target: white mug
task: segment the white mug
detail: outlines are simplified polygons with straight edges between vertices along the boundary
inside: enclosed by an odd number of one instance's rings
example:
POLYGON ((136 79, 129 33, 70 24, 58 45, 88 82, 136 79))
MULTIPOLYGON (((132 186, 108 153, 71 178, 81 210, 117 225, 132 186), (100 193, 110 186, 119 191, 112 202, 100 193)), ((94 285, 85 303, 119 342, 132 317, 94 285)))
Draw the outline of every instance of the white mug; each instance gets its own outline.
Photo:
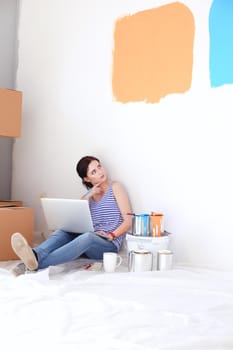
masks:
POLYGON ((112 252, 105 252, 103 255, 103 261, 104 271, 107 272, 114 272, 117 267, 119 267, 122 262, 122 257, 116 253, 112 252))

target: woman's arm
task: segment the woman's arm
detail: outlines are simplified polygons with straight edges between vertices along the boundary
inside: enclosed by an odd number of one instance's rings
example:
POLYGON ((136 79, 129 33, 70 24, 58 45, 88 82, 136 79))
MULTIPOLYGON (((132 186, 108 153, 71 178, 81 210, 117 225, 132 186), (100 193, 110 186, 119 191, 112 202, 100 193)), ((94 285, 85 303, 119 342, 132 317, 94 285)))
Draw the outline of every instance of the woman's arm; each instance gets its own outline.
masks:
POLYGON ((132 216, 127 214, 131 212, 131 208, 128 196, 122 185, 118 182, 114 182, 112 186, 113 192, 120 210, 123 218, 123 221, 120 226, 116 229, 115 229, 113 233, 114 233, 115 237, 119 236, 125 233, 131 228, 132 224, 132 216))

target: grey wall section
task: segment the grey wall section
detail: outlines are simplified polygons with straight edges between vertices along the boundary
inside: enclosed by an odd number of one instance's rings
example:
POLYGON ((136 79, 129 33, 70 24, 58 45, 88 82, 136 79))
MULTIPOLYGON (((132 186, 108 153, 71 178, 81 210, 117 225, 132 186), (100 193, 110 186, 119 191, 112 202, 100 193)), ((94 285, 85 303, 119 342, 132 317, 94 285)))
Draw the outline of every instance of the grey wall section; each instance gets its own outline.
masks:
MULTIPOLYGON (((19 0, 0 0, 0 71, 0 88, 15 88, 15 82, 17 66, 17 36, 18 18, 19 0)), ((0 137, 0 200, 11 199, 11 184, 12 162, 12 149, 14 140, 11 138, 6 138, 0 137)))

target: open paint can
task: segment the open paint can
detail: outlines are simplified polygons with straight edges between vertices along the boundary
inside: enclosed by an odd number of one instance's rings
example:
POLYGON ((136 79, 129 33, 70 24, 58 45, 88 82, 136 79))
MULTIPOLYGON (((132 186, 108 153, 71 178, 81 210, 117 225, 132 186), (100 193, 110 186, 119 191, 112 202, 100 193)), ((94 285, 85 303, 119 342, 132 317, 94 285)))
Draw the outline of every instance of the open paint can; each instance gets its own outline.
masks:
POLYGON ((133 214, 132 233, 133 235, 138 236, 149 236, 150 226, 150 215, 148 214, 133 214))
POLYGON ((157 253, 157 260, 158 258, 157 265, 157 269, 160 270, 165 270, 172 269, 173 257, 173 252, 170 250, 159 250, 157 253))
POLYGON ((132 272, 136 272, 151 271, 153 266, 153 256, 152 252, 146 250, 140 249, 139 250, 131 251, 129 252, 128 265, 128 270, 132 272))
POLYGON ((164 215, 160 213, 158 213, 152 212, 150 216, 150 236, 155 237, 160 237, 162 233, 164 230, 164 215))

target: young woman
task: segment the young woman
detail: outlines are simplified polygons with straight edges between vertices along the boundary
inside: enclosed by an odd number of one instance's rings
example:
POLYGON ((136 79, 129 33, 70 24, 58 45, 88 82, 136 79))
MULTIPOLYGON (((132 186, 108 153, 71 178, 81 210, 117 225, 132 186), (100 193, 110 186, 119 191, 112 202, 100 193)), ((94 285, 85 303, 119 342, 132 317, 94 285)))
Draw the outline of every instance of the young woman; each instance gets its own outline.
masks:
POLYGON ((128 196, 120 183, 116 181, 112 181, 108 178, 105 170, 98 159, 92 156, 85 156, 78 161, 76 168, 77 172, 88 191, 82 197, 83 200, 88 200, 95 232, 87 232, 80 235, 59 230, 54 231, 47 239, 39 245, 33 248, 29 246, 25 238, 19 233, 14 233, 11 238, 11 245, 17 256, 21 259, 28 270, 36 270, 68 262, 76 259, 83 255, 88 258, 93 259, 103 259, 103 252, 118 252, 121 246, 125 233, 131 228, 131 216, 126 214, 131 212, 128 196))

